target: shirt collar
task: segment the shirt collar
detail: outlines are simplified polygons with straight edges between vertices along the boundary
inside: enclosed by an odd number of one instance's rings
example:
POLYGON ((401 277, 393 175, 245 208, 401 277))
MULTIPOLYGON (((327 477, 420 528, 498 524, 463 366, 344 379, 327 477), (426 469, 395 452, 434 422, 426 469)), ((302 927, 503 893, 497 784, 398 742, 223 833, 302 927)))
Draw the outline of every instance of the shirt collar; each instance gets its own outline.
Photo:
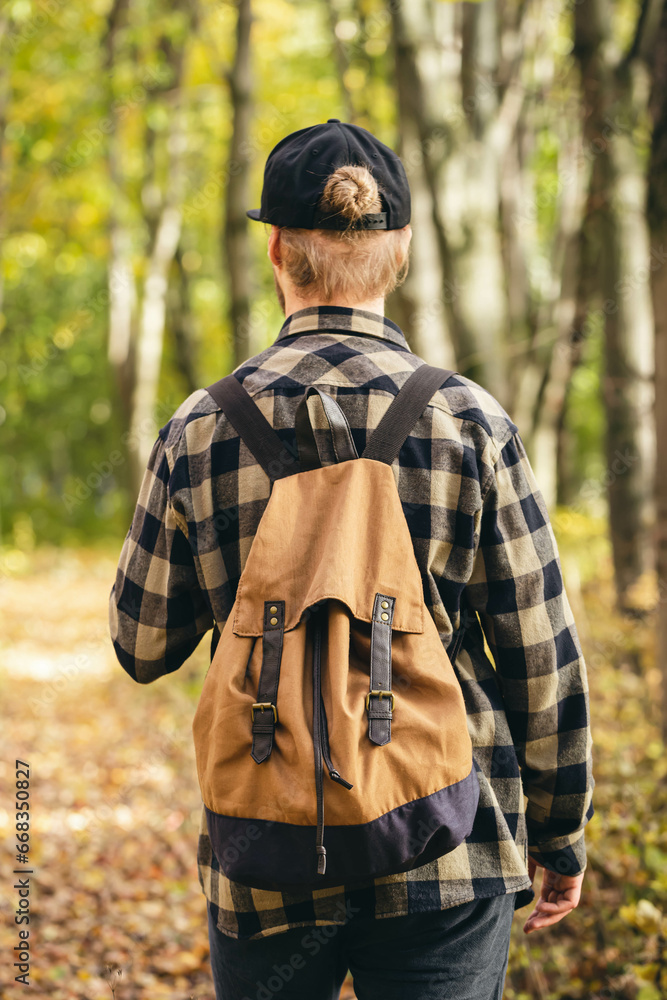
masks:
POLYGON ((285 320, 275 344, 289 337, 301 336, 324 331, 329 332, 368 336, 389 341, 406 350, 410 350, 405 336, 399 326, 380 314, 352 308, 335 306, 306 307, 297 311, 285 320))

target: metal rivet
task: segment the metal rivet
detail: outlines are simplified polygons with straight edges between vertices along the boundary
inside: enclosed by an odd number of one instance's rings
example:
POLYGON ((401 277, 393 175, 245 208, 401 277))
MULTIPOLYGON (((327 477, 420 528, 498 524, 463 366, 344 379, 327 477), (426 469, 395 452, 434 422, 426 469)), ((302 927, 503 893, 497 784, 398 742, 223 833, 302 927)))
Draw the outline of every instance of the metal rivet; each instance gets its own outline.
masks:
POLYGON ((389 603, 386 601, 382 601, 381 603, 381 607, 386 609, 387 608, 389 607, 389 603))
POLYGON ((381 617, 383 621, 387 621, 389 619, 389 615, 386 613, 382 613, 381 617))
POLYGON ((274 614, 278 611, 277 606, 274 605, 269 608, 271 614, 274 614))
POLYGON ((272 625, 276 625, 278 623, 278 619, 276 617, 272 617, 270 620, 270 624, 272 625))

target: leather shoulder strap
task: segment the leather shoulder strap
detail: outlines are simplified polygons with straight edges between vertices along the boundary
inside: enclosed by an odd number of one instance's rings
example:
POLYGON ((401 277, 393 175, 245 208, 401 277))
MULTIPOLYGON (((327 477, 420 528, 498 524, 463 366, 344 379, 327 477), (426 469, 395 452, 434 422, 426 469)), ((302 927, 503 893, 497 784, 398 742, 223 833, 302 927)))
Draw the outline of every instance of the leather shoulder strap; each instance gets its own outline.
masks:
POLYGON ((389 406, 367 443, 361 457, 391 464, 397 456, 403 444, 434 394, 456 372, 423 364, 410 375, 389 406))
POLYGON ((295 422, 295 427, 301 470, 304 471, 321 467, 321 459, 307 409, 307 399, 314 394, 318 394, 329 425, 334 452, 337 463, 358 457, 347 418, 336 400, 316 386, 309 386, 297 407, 295 422))
POLYGON ((240 381, 232 373, 207 388, 208 392, 220 407, 272 482, 300 471, 299 464, 295 456, 288 451, 285 445, 240 381))

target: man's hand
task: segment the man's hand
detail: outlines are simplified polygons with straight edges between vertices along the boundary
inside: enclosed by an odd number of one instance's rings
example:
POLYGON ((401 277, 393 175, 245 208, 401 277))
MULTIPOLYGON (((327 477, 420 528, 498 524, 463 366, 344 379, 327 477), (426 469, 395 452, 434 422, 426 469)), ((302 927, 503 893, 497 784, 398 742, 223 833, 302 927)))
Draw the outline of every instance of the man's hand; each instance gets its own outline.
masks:
MULTIPOLYGON (((579 903, 584 876, 583 872, 575 876, 568 876, 561 874, 557 874, 543 867, 542 881, 540 895, 534 909, 528 918, 523 928, 525 933, 529 934, 534 931, 555 924, 572 911, 579 903)), ((528 867, 529 877, 534 882, 537 867, 537 863, 529 858, 528 867)))

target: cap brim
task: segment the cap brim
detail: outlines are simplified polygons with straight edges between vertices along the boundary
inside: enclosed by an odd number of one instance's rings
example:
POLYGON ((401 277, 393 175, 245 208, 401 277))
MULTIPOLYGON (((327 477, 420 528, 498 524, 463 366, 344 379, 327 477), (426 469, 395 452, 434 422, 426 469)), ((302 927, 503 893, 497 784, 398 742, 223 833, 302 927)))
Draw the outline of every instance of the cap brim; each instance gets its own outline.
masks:
POLYGON ((256 209, 254 210, 249 210, 245 213, 249 218, 255 221, 261 221, 261 209, 256 209))

